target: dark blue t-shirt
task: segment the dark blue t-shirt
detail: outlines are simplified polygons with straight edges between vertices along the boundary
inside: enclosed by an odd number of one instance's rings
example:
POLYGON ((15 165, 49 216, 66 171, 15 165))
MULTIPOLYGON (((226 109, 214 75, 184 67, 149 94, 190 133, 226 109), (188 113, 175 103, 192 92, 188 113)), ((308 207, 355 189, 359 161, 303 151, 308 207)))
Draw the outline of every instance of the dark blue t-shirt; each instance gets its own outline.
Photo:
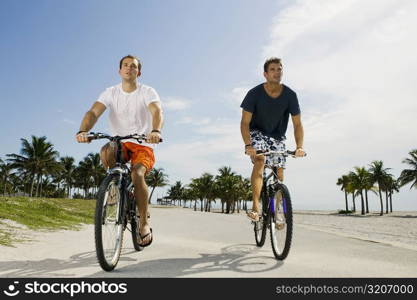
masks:
POLYGON ((285 139, 286 132, 289 118, 289 114, 294 115, 298 115, 300 111, 299 105, 296 93, 288 87, 284 85, 281 94, 277 98, 273 98, 268 95, 262 83, 249 91, 245 97, 240 107, 244 109, 244 110, 253 114, 250 124, 250 130, 259 130, 264 134, 279 140, 285 139))

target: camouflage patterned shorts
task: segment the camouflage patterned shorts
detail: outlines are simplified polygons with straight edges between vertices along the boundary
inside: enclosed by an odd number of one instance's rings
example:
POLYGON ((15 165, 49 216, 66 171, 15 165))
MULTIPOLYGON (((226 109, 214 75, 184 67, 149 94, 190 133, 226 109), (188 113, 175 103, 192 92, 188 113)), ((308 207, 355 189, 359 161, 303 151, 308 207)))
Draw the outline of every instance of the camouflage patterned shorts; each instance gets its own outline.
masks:
MULTIPOLYGON (((271 137, 264 135, 261 131, 257 130, 251 130, 250 133, 251 143, 253 147, 257 150, 264 151, 285 151, 286 149, 285 142, 285 138, 280 141, 271 137)), ((273 166, 280 168, 285 168, 286 159, 284 155, 275 154, 266 157, 265 164, 272 167, 273 166)))

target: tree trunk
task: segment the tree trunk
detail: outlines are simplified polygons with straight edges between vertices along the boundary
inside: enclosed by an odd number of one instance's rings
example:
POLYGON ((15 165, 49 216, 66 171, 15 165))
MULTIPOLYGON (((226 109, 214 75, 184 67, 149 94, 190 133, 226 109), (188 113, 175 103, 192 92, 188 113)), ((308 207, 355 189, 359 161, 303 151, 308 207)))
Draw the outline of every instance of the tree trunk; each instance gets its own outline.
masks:
POLYGON ((365 215, 365 208, 364 201, 363 192, 364 191, 360 190, 361 202, 361 215, 365 215))
POLYGON ((392 194, 394 193, 390 192, 389 196, 390 202, 390 211, 392 214, 393 209, 392 211, 392 194))
POLYGON ((151 200, 153 193, 155 189, 155 185, 153 188, 152 186, 152 190, 148 200, 148 204, 151 204, 151 200))
POLYGON ((380 200, 380 205, 381 207, 380 216, 384 215, 383 214, 383 203, 381 191, 382 190, 378 189, 380 200))
POLYGON ((42 197, 43 185, 43 177, 41 174, 40 182, 40 186, 39 197, 42 197))
POLYGON ((386 197, 386 214, 390 213, 389 212, 388 201, 388 191, 385 191, 386 197))
POLYGON ((224 202, 222 199, 221 201, 222 213, 224 213, 224 202))
POLYGON ((369 213, 368 200, 368 190, 365 190, 365 199, 366 209, 366 213, 369 213))
POLYGON ((354 191, 352 195, 353 208, 353 212, 356 212, 355 197, 354 191))
POLYGON ((6 177, 5 175, 3 182, 3 196, 5 196, 6 190, 6 177))
POLYGON ((344 194, 345 192, 345 203, 346 211, 347 213, 349 209, 348 208, 348 202, 347 193, 345 190, 344 194))
POLYGON ((35 197, 38 197, 39 189, 40 181, 40 177, 38 174, 37 179, 36 192, 35 197))

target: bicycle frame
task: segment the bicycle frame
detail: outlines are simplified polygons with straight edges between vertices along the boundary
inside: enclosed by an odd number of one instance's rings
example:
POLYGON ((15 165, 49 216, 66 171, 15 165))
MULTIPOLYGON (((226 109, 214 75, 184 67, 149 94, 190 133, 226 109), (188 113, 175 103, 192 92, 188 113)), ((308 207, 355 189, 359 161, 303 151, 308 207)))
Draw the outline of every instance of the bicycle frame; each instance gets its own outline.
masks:
POLYGON ((127 225, 126 213, 132 209, 129 204, 128 198, 127 181, 127 177, 130 172, 127 166, 122 161, 122 146, 120 140, 114 141, 117 145, 116 158, 116 162, 114 168, 109 168, 108 173, 114 175, 118 176, 118 180, 117 184, 119 189, 124 192, 120 194, 121 199, 120 200, 120 204, 118 213, 118 217, 117 224, 123 223, 124 229, 127 225), (126 207, 127 204, 130 207, 126 207))
MULTIPOLYGON (((273 167, 271 172, 267 177, 266 174, 266 168, 264 168, 263 175, 263 186, 262 191, 266 194, 262 197, 263 205, 263 213, 265 218, 267 217, 269 212, 274 216, 276 211, 274 197, 279 187, 280 183, 280 182, 277 175, 276 167, 273 167), (269 183, 268 182, 271 178, 272 177, 273 182, 269 183)), ((283 210, 285 214, 286 212, 286 204, 284 200, 283 202, 283 210)))

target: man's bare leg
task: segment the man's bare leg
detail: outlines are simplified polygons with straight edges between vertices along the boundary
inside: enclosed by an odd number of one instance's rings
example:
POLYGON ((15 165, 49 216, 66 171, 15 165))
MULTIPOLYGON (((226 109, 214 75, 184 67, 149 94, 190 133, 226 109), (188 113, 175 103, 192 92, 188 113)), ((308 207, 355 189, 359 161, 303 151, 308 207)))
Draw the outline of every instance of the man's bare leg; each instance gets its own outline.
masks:
POLYGON ((116 151, 117 147, 115 143, 111 142, 107 143, 101 148, 100 154, 100 157, 101 161, 105 168, 105 169, 114 167, 116 162, 116 151))
POLYGON ((253 204, 251 209, 259 214, 260 212, 259 202, 263 181, 264 157, 263 155, 259 155, 254 158, 253 162, 254 164, 251 177, 252 195, 253 204))
MULTIPOLYGON (((285 226, 285 217, 283 217, 280 213, 277 217, 276 223, 275 225, 278 230, 282 230, 285 226)), ((280 191, 278 194, 277 192, 276 198, 277 200, 276 207, 277 213, 281 208, 281 203, 283 195, 280 191)), ((277 176, 279 180, 279 181, 283 182, 284 178, 284 169, 282 168, 278 168, 277 171, 277 176)))
MULTIPOLYGON (((137 164, 132 167, 132 180, 134 187, 136 202, 138 209, 140 217, 140 234, 142 237, 150 232, 150 228, 147 217, 148 213, 148 187, 145 180, 146 167, 141 164, 137 164)), ((147 235, 141 242, 141 244, 148 244, 151 240, 151 235, 147 235)))
MULTIPOLYGON (((140 217, 140 235, 143 236, 150 232, 150 227, 148 223, 147 213, 148 211, 148 188, 146 184, 145 179, 146 168, 142 164, 138 164, 133 166, 131 171, 132 181, 134 185, 135 196, 136 202, 140 217)), ((102 148, 100 152, 101 161, 106 169, 110 167, 111 168, 115 166, 116 158, 115 160, 117 147, 115 143, 106 143, 102 148)), ((141 243, 146 245, 150 240, 152 235, 149 235, 143 239, 141 243)))

